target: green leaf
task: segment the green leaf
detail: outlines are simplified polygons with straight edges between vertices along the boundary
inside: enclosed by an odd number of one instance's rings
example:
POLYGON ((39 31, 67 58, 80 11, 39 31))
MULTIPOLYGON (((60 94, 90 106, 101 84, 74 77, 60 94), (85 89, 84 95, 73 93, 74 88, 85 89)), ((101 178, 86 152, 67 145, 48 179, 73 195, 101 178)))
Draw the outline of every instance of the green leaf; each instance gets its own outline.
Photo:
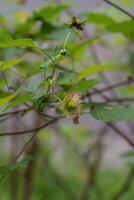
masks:
POLYGON ((125 163, 129 166, 127 167, 131 167, 134 168, 134 148, 133 150, 129 150, 122 154, 122 158, 127 162, 125 163))
POLYGON ((109 25, 113 25, 115 22, 112 18, 102 13, 95 13, 89 12, 91 13, 87 13, 86 18, 87 16, 87 20, 85 21, 92 23, 94 23, 98 25, 106 25, 104 26, 109 25))
POLYGON ((3 70, 7 69, 11 67, 20 63, 21 61, 21 59, 10 59, 12 60, 4 61, 6 62, 0 61, 0 69, 3 70))
POLYGON ((10 35, 6 29, 4 29, 0 28, 0 42, 3 41, 8 40, 12 40, 12 38, 11 33, 10 35))
POLYGON ((81 81, 73 88, 75 92, 76 91, 81 92, 85 92, 93 87, 97 84, 100 83, 100 80, 96 79, 92 79, 90 80, 85 80, 81 81))
POLYGON ((17 96, 20 90, 19 88, 16 92, 3 98, 0 98, 0 107, 6 104, 11 100, 17 96))
POLYGON ((99 39, 99 37, 95 37, 85 40, 82 42, 78 44, 71 44, 70 49, 72 54, 73 52, 73 54, 79 52, 80 50, 80 52, 87 47, 91 45, 99 39))
POLYGON ((94 65, 96 66, 92 66, 88 67, 80 72, 79 77, 78 75, 78 79, 81 79, 86 78, 86 77, 98 72, 103 71, 109 70, 113 68, 111 65, 94 65))
POLYGON ((40 18, 39 17, 43 19, 45 20, 43 21, 52 22, 52 20, 55 20, 61 13, 62 12, 68 8, 69 8, 69 4, 61 3, 62 4, 51 3, 47 5, 46 5, 42 8, 39 10, 34 12, 34 16, 32 17, 36 18, 40 18))
POLYGON ((26 75, 26 79, 31 78, 33 76, 35 76, 39 74, 42 74, 42 71, 38 68, 32 68, 32 71, 30 67, 27 71, 26 75))
POLYGON ((3 90, 0 90, 0 97, 2 98, 7 96, 8 94, 9 93, 3 90))
POLYGON ((8 173, 10 173, 17 170, 22 169, 26 167, 28 167, 26 166, 30 163, 29 162, 33 160, 33 157, 31 156, 26 156, 24 159, 19 162, 15 164, 12 164, 0 166, 0 178, 4 176, 8 173))
POLYGON ((92 116, 98 120, 107 121, 117 121, 130 120, 134 120, 134 110, 130 107, 126 105, 106 105, 103 103, 92 103, 89 105, 92 116))
POLYGON ((55 65, 60 61, 63 56, 61 54, 57 54, 59 55, 54 56, 50 59, 47 60, 49 61, 47 61, 40 66, 40 69, 43 70, 47 69, 47 68, 55 65))
POLYGON ((134 38, 134 20, 128 20, 130 21, 126 21, 117 23, 110 25, 109 24, 106 28, 109 32, 116 33, 121 33, 130 38, 134 38))
POLYGON ((108 32, 115 33, 121 33, 126 36, 130 38, 134 38, 134 20, 130 20, 121 22, 115 21, 110 17, 102 13, 88 13, 87 16, 87 20, 88 22, 103 26, 108 32))
POLYGON ((64 71, 65 72, 60 72, 58 77, 57 80, 58 84, 62 86, 67 86, 71 85, 76 77, 76 74, 74 72, 64 71))
POLYGON ((36 46, 33 41, 33 40, 28 38, 26 39, 17 39, 15 40, 10 37, 11 38, 7 37, 9 38, 4 38, 1 40, 0 41, 0 48, 16 47, 23 47, 21 48, 30 47, 36 47, 36 46))
POLYGON ((24 159, 17 163, 11 166, 10 165, 10 170, 13 171, 19 169, 21 169, 26 168, 29 163, 29 162, 33 160, 33 157, 31 156, 26 156, 24 159))
POLYGON ((14 100, 6 107, 5 107, 4 111, 8 111, 7 110, 12 108, 16 106, 17 105, 28 102, 30 99, 29 98, 29 94, 26 93, 22 96, 17 97, 15 100, 14 100))
POLYGON ((0 90, 6 83, 6 81, 4 80, 0 80, 0 90))

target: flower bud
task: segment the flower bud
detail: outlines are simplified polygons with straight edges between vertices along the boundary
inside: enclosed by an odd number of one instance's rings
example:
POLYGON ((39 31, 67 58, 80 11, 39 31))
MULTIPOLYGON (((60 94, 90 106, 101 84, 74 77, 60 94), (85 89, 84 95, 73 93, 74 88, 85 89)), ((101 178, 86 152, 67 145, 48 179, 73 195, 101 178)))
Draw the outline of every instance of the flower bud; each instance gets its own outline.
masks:
POLYGON ((81 98, 79 94, 75 92, 70 92, 72 93, 67 93, 63 99, 63 100, 60 105, 61 108, 64 113, 64 114, 67 118, 71 118, 69 117, 73 118, 73 122, 76 124, 77 123, 79 123, 79 118, 81 114, 82 111, 81 98))

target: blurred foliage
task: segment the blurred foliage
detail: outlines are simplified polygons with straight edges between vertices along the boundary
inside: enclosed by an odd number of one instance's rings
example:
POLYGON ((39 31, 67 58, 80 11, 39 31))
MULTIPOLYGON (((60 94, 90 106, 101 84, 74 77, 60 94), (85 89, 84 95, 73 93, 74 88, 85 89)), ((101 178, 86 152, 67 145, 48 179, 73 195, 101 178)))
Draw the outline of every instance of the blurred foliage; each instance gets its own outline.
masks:
MULTIPOLYGON (((97 171, 100 163, 94 159, 97 157, 101 159, 100 151, 107 151, 105 145, 98 142, 95 130, 88 128, 84 125, 73 126, 79 122, 79 118, 85 115, 92 120, 100 120, 104 122, 115 121, 123 121, 134 120, 134 116, 133 101, 124 103, 123 97, 133 97, 134 89, 133 83, 134 61, 133 57, 134 21, 127 16, 117 11, 113 8, 96 10, 91 12, 85 12, 81 13, 76 16, 70 16, 71 3, 58 3, 52 2, 44 5, 30 13, 23 9, 22 5, 26 2, 18 1, 18 5, 11 2, 15 6, 19 5, 19 9, 15 9, 8 13, 0 12, 0 115, 5 117, 5 112, 11 112, 26 105, 27 109, 22 111, 19 116, 22 121, 19 125, 21 127, 29 125, 29 120, 28 116, 29 112, 35 113, 39 115, 36 123, 33 122, 32 127, 36 124, 37 128, 40 133, 35 141, 37 144, 32 143, 33 147, 31 153, 23 152, 19 155, 24 156, 24 158, 5 165, 10 156, 6 150, 8 144, 3 139, 0 141, 1 145, 0 188, 0 199, 5 200, 11 199, 11 191, 12 185, 16 180, 11 178, 14 173, 17 180, 15 189, 17 194, 14 200, 29 200, 30 197, 25 198, 24 193, 31 194, 31 200, 41 200, 45 199, 56 200, 73 200, 77 199, 84 200, 114 200, 112 196, 120 191, 127 175, 126 171, 133 169, 134 165, 133 158, 133 151, 125 152, 121 159, 126 163, 125 168, 120 170, 113 166, 109 169, 106 165, 101 171, 97 171), (103 86, 107 87, 107 76, 114 76, 117 81, 124 79, 124 76, 128 80, 126 85, 122 84, 116 91, 123 101, 110 101, 109 97, 101 96, 102 100, 100 103, 99 98, 90 96, 93 93, 98 94, 97 87, 103 86), (63 117, 64 113, 69 113, 68 118, 75 124, 71 125, 64 123, 56 124, 53 129, 46 129, 38 128, 42 122, 49 119, 53 120, 63 117), (66 95, 72 97, 62 111, 61 106, 64 102, 66 95), (99 62, 99 56, 104 58, 99 62), (31 187, 29 192, 26 188, 31 187), (34 153, 33 157, 28 155, 34 153), (84 192, 85 198, 81 196, 84 192)), ((133 200, 134 194, 134 182, 132 186, 125 191, 119 198, 122 200, 133 200)), ((124 7, 133 5, 133 0, 121 0, 119 1, 124 7)), ((3 130, 7 130, 8 121, 1 128, 0 136, 3 136, 3 130)), ((23 143, 27 137, 24 137, 21 142, 23 143)), ((113 85, 108 91, 114 87, 113 85)))

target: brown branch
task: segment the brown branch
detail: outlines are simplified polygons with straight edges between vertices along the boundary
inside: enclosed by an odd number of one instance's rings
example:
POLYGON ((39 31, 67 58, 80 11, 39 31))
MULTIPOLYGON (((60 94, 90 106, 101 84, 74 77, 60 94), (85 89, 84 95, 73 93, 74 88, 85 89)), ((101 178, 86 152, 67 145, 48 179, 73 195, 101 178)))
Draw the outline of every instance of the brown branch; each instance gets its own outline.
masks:
MULTIPOLYGON (((41 129, 46 127, 60 119, 61 117, 57 118, 56 118, 51 121, 50 121, 47 123, 37 128, 33 129, 34 130, 36 131, 29 130, 31 133, 31 131, 34 132, 32 136, 24 145, 20 151, 17 155, 14 160, 15 163, 17 160, 22 154, 29 145, 34 139, 38 133, 41 129)), ((3 175, 0 179, 0 182, 4 180, 10 173, 11 172, 7 172, 7 173, 3 175)), ((19 132, 17 133, 21 134, 19 133, 24 134, 24 131, 23 132, 19 132)), ((29 133, 30 132, 25 132, 25 133, 29 133)), ((12 134, 15 135, 17 134, 12 134)), ((4 136, 3 134, 2 136, 4 136)))
POLYGON ((22 112, 28 111, 30 109, 28 108, 25 108, 21 109, 14 111, 9 112, 0 114, 0 117, 3 117, 9 115, 13 115, 18 114, 22 112))
POLYGON ((0 120, 0 124, 6 121, 7 120, 8 120, 14 117, 14 115, 9 116, 5 117, 0 120))
POLYGON ((34 139, 35 137, 38 133, 38 131, 35 131, 37 132, 33 133, 32 137, 26 142, 20 151, 17 155, 14 160, 15 163, 21 155, 22 155, 25 150, 34 139))
MULTIPOLYGON (((104 92, 114 89, 118 87, 120 87, 134 82, 134 79, 129 79, 122 81, 108 86, 100 89, 95 89, 95 91, 91 92, 90 93, 91 96, 94 95, 104 92)), ((85 96, 86 98, 86 95, 85 96)))
MULTIPOLYGON (((26 200, 30 200, 32 199, 32 195, 34 190, 34 185, 35 187, 34 183, 35 183, 34 179, 34 175, 36 167, 37 161, 38 160, 34 159, 34 161, 32 160, 28 163, 27 167, 23 170, 24 183, 23 192, 23 198, 21 199, 26 200)), ((33 140, 31 145, 28 149, 27 148, 25 152, 26 156, 30 155, 34 157, 33 158, 37 158, 37 153, 39 153, 39 146, 37 138, 36 140, 33 140)))
POLYGON ((114 98, 110 99, 109 97, 108 102, 108 103, 115 102, 120 102, 118 103, 123 102, 125 102, 123 101, 128 102, 134 102, 134 97, 123 97, 121 98, 114 98))
POLYGON ((101 0, 103 1, 113 7, 114 7, 129 17, 133 20, 134 20, 134 15, 133 15, 124 9, 117 5, 108 0, 101 0))
MULTIPOLYGON (((114 130, 115 133, 119 135, 123 138, 133 147, 134 147, 134 142, 129 138, 119 129, 112 123, 105 123, 113 130, 114 130)), ((125 84, 127 84, 133 81, 134 80, 130 78, 130 79, 128 78, 127 80, 122 82, 123 83, 117 83, 111 86, 111 85, 107 87, 102 89, 102 92, 106 91, 108 90, 108 91, 115 88, 116 87, 121 86, 125 84)), ((91 49, 95 55, 94 58, 96 63, 99 64, 97 63, 101 64, 100 59, 99 61, 98 55, 96 49, 91 49)), ((104 100, 108 100, 106 96, 102 95, 102 93, 101 94, 100 90, 95 89, 94 94, 97 94, 98 93, 104 100)), ((87 94, 91 96, 92 94, 93 96, 93 93, 89 93, 91 94, 87 94)), ((109 82, 107 79, 107 83, 109 82)), ((115 97, 115 94, 114 95, 115 97)))
POLYGON ((134 147, 134 141, 129 138, 125 133, 118 128, 111 122, 107 122, 106 124, 113 130, 114 130, 115 134, 116 132, 117 134, 118 135, 125 139, 125 141, 127 141, 129 145, 132 145, 130 146, 134 147))
POLYGON ((9 136, 13 135, 11 136, 16 135, 21 135, 31 133, 38 131, 39 131, 49 125, 55 122, 61 118, 62 117, 57 117, 59 118, 56 118, 52 120, 47 123, 44 124, 39 127, 32 129, 21 131, 17 132, 19 131, 15 132, 10 132, 0 133, 0 137, 5 136, 9 136))

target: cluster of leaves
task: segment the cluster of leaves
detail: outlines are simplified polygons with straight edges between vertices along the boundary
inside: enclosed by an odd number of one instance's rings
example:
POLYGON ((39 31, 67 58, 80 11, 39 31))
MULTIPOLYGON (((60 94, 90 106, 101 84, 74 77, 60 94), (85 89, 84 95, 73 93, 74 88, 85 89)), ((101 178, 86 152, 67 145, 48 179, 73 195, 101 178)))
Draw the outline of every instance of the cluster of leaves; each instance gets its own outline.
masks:
MULTIPOLYGON (((41 111, 45 106, 49 106, 55 100, 55 96, 61 100, 64 93, 75 92, 79 92, 82 96, 102 81, 97 74, 103 71, 119 70, 116 64, 110 63, 89 66, 90 62, 84 62, 87 56, 86 53, 87 47, 97 41, 101 37, 96 35, 94 38, 82 39, 76 34, 83 29, 83 21, 73 17, 66 27, 60 17, 63 11, 69 8, 69 5, 65 4, 55 5, 57 4, 50 4, 34 12, 30 15, 27 13, 19 12, 12 18, 16 22, 12 28, 5 17, 3 15, 4 24, 6 20, 6 27, 0 29, 0 48, 2 48, 0 67, 1 69, 1 81, 0 85, 2 97, 0 100, 1 112, 5 111, 10 108, 17 106, 18 104, 27 103, 34 109, 41 111), (35 54, 34 62, 31 60, 35 54), (80 69, 83 64, 84 69, 80 69), (68 29, 68 25, 71 30, 68 29), (30 52, 33 55, 29 55, 30 52), (49 99, 49 102, 45 101, 49 99), (10 100, 10 105, 8 104, 10 100)), ((106 15, 98 13, 86 13, 85 18, 87 23, 93 23, 104 28, 103 30, 108 32, 121 33, 127 37, 132 39, 134 34, 133 25, 133 20, 120 22, 116 22, 110 17, 106 15)), ((112 109, 106 108, 104 104, 99 104, 94 103, 94 109, 91 109, 92 102, 88 103, 92 116, 97 119, 106 121, 115 120, 127 120, 134 119, 134 112, 127 106, 112 105, 112 109), (117 113, 121 113, 124 112, 124 115, 117 113)), ((1 24, 2 27, 3 20, 1 24)))

